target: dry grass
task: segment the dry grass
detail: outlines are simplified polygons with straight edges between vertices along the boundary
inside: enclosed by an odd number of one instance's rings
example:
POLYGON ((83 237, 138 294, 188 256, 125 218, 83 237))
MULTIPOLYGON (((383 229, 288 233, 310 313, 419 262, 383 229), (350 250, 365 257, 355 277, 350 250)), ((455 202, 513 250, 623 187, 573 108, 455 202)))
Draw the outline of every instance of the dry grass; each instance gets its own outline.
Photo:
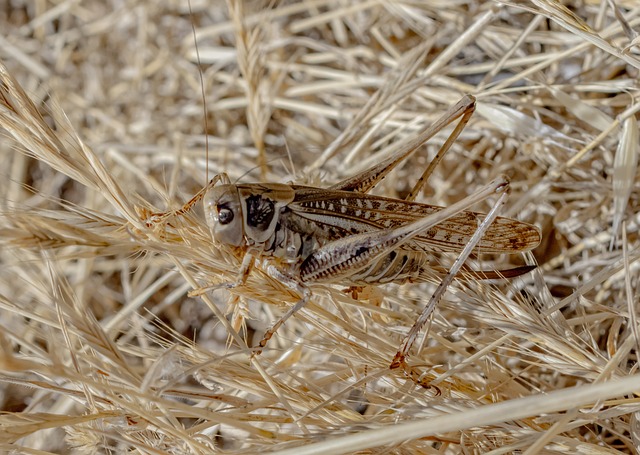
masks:
MULTIPOLYGON (((0 329, 0 450, 30 453, 211 453, 293 452, 289 453, 630 453, 640 443, 637 358, 640 341, 636 317, 638 274, 637 109, 640 16, 634 0, 608 2, 536 0, 508 3, 477 1, 396 1, 218 2, 192 0, 193 16, 186 0, 38 2, 15 0, 0 8, 0 58, 8 70, 0 76, 1 227, 0 329), (262 355, 252 362, 249 348, 298 296, 258 269, 243 288, 188 298, 187 291, 210 283, 233 281, 241 258, 212 241, 200 209, 151 229, 142 222, 145 212, 179 208, 214 174, 223 171, 243 181, 294 181, 326 186, 374 162, 441 114, 467 92, 478 97, 478 111, 430 181, 428 201, 445 206, 459 200, 502 172, 512 177, 512 194, 505 214, 540 226, 544 240, 528 259, 540 264, 535 271, 508 283, 456 282, 437 308, 425 346, 409 358, 444 392, 438 397, 387 366, 435 286, 429 284, 379 287, 380 298, 354 300, 339 287, 314 286, 312 303, 286 323, 262 355), (197 31, 207 105, 208 163, 205 151, 205 126, 192 23, 197 31)), ((441 134, 375 191, 392 196, 405 195, 445 136, 441 134)), ((496 267, 522 264, 523 257, 502 257, 496 267)))

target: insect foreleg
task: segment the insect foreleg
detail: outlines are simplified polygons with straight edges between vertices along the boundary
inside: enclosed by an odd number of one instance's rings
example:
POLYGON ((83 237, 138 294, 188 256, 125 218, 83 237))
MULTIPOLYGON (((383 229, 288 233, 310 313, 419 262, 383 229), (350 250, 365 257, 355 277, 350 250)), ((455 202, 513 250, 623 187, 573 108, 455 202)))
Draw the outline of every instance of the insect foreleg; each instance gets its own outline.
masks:
POLYGON ((255 262, 255 255, 250 251, 245 253, 241 267, 236 279, 236 281, 232 282, 220 283, 196 289, 187 293, 191 297, 197 296, 219 289, 233 289, 241 286, 245 284, 255 262))
MULTIPOLYGON (((412 368, 407 365, 405 360, 420 331, 431 315, 437 303, 440 300, 455 277, 460 271, 469 256, 489 227, 498 216, 501 208, 505 203, 508 197, 508 181, 503 185, 496 187, 496 192, 502 192, 499 198, 486 216, 460 254, 456 259, 446 276, 444 277, 419 317, 414 324, 393 360, 390 366, 391 369, 402 367, 406 374, 415 381, 415 374, 412 368)), ((427 388, 429 385, 418 382, 427 388)))
POLYGON ((276 266, 272 265, 266 267, 266 271, 269 275, 278 280, 286 286, 295 291, 303 297, 294 305, 267 331, 254 352, 254 355, 259 355, 268 342, 284 322, 308 303, 311 295, 310 290, 305 286, 294 279, 281 272, 276 266))

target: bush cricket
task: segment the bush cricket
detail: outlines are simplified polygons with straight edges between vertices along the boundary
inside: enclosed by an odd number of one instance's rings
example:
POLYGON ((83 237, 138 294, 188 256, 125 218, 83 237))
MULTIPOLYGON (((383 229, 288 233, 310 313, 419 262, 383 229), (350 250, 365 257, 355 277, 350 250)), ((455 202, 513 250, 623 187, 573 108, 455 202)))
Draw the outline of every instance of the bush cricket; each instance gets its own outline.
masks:
POLYGON ((508 270, 474 272, 462 268, 472 251, 487 253, 514 253, 527 251, 537 246, 541 238, 536 226, 497 215, 506 200, 509 183, 506 177, 500 177, 464 199, 446 208, 415 202, 415 196, 467 123, 475 108, 475 97, 465 96, 442 116, 393 155, 376 165, 325 189, 292 184, 268 183, 232 184, 226 174, 218 174, 179 211, 155 214, 152 219, 157 222, 171 215, 183 213, 202 199, 214 242, 241 250, 242 266, 235 282, 216 285, 198 290, 196 294, 219 288, 229 289, 243 285, 257 260, 266 272, 296 292, 301 297, 266 333, 254 352, 258 355, 280 326, 307 303, 311 297, 310 284, 323 283, 357 286, 423 281, 428 274, 430 252, 455 252, 459 254, 400 347, 391 364, 391 369, 401 367, 414 381, 426 387, 405 362, 412 345, 451 281, 461 272, 478 279, 513 277, 527 272, 534 267, 527 266, 508 270), (394 168, 440 130, 460 118, 457 125, 405 200, 369 195, 369 191, 394 168), (488 214, 468 211, 469 207, 492 196, 497 195, 498 199, 488 214))

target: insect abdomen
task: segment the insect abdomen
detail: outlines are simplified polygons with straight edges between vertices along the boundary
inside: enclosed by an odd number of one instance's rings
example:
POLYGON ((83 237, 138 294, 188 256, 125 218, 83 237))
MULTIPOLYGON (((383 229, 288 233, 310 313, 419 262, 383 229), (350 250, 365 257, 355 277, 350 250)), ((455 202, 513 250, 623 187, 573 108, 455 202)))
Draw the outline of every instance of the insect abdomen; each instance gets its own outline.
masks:
POLYGON ((401 249, 392 251, 376 260, 374 263, 355 273, 346 284, 355 285, 364 285, 394 283, 401 284, 401 283, 418 281, 419 277, 423 274, 425 264, 429 258, 423 253, 403 250, 401 249))

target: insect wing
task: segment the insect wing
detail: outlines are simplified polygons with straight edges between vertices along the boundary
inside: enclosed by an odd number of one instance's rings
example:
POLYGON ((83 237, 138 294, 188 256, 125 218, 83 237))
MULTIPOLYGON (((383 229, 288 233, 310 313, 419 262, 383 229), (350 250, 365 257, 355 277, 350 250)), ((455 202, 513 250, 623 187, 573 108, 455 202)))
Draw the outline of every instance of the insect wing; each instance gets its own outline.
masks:
MULTIPOLYGON (((308 222, 315 223, 319 228, 331 233, 330 238, 335 239, 348 235, 383 229, 387 229, 410 223, 440 211, 441 207, 426 204, 376 196, 351 191, 321 190, 312 187, 294 186, 296 198, 287 206, 295 215, 308 222)), ((400 248, 418 251, 433 252, 458 252, 462 250, 484 218, 484 214, 467 211, 463 211, 438 224, 405 244, 400 248)), ((498 217, 491 225, 476 247, 477 251, 484 253, 513 253, 527 251, 537 246, 541 239, 539 229, 532 225, 505 217, 498 217)))

